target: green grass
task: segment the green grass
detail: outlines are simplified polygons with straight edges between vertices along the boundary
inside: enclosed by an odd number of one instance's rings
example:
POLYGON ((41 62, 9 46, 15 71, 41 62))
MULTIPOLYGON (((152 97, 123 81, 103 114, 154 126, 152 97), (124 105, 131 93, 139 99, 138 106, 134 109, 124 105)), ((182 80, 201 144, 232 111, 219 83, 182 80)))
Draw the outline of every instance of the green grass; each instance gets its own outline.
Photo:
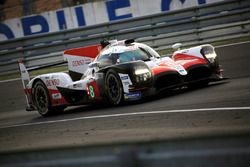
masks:
MULTIPOLYGON (((68 70, 67 65, 63 65, 65 66, 58 66, 50 67, 45 69, 35 70, 30 72, 30 76, 36 76, 42 74, 50 73, 55 72, 67 71, 68 70)), ((212 44, 214 46, 216 46, 228 44, 235 43, 239 42, 250 41, 250 36, 245 36, 247 37, 241 37, 227 40, 223 40, 209 43, 212 44)), ((15 73, 4 74, 0 74, 0 81, 17 78, 20 78, 20 74, 19 72, 15 72, 15 73)), ((171 48, 167 49, 166 49, 158 51, 160 55, 164 55, 173 53, 174 50, 171 48)), ((193 47, 191 46, 184 46, 187 47, 193 47)))

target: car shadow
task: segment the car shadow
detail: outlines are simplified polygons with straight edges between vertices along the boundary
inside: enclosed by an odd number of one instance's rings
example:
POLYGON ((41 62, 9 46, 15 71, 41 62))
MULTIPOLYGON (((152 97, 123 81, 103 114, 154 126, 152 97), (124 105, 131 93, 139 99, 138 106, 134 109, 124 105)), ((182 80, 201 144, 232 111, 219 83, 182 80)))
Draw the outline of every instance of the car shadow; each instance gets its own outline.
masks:
POLYGON ((161 100, 165 98, 168 98, 181 95, 182 94, 190 92, 194 92, 202 90, 211 88, 212 87, 217 87, 215 86, 226 84, 230 82, 228 80, 224 80, 224 81, 215 82, 211 83, 209 83, 209 85, 201 87, 193 88, 184 87, 180 88, 173 89, 169 90, 165 90, 160 92, 156 94, 145 98, 137 101, 134 101, 126 102, 124 106, 129 105, 137 105, 145 103, 150 102, 161 100))
POLYGON ((54 118, 58 118, 62 119, 65 118, 74 117, 78 115, 80 113, 84 113, 88 115, 94 112, 99 113, 105 114, 109 114, 107 110, 111 111, 128 108, 132 106, 141 105, 145 103, 152 102, 165 99, 166 98, 175 97, 173 96, 178 96, 184 93, 199 91, 202 89, 208 89, 216 86, 225 84, 229 82, 228 80, 224 80, 226 81, 215 82, 208 85, 204 87, 194 88, 191 89, 186 87, 178 88, 171 90, 165 90, 158 93, 154 95, 147 97, 144 98, 140 100, 124 102, 124 103, 118 106, 111 106, 103 102, 95 103, 86 105, 67 107, 64 111, 60 112, 57 112, 53 114, 48 117, 44 117, 40 116, 33 119, 32 122, 43 121, 48 121, 56 119, 54 118))

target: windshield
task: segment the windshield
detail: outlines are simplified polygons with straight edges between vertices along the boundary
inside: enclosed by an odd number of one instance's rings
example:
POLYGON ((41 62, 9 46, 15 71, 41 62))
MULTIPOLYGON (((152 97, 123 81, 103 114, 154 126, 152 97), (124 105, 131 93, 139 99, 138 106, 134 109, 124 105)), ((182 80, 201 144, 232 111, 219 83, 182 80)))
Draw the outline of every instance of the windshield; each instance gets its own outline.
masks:
POLYGON ((149 53, 142 48, 138 48, 138 49, 130 51, 128 51, 120 53, 105 54, 98 57, 97 60, 99 63, 100 61, 100 67, 104 67, 116 64, 118 61, 119 58, 119 63, 123 63, 128 62, 140 60, 145 61, 149 61, 151 56, 149 53))
POLYGON ((125 52, 118 54, 119 59, 120 63, 128 62, 133 61, 139 60, 146 61, 150 60, 150 56, 151 57, 147 52, 140 48, 139 49, 131 51, 125 52))

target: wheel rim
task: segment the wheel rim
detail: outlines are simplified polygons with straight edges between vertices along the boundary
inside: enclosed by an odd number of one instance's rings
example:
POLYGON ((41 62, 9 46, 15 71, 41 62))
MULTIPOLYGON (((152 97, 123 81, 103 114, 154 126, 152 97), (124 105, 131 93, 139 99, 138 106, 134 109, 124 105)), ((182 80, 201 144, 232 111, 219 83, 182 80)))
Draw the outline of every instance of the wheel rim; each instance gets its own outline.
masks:
POLYGON ((121 96, 121 89, 119 84, 119 80, 112 74, 110 74, 107 79, 107 82, 108 94, 110 98, 114 104, 118 104, 120 102, 121 96))
POLYGON ((40 85, 36 87, 35 95, 36 105, 38 109, 38 111, 42 114, 46 114, 46 113, 48 109, 48 102, 47 93, 45 89, 41 86, 40 85))

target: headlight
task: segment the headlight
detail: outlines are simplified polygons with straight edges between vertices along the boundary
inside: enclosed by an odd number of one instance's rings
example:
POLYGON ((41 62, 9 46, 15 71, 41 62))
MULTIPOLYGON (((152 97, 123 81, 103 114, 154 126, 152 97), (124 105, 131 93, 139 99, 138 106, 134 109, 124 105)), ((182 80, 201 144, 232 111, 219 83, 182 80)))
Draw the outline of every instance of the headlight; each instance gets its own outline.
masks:
POLYGON ((151 77, 151 71, 150 73, 149 69, 145 68, 137 68, 139 69, 135 69, 135 78, 137 83, 140 82, 146 81, 150 79, 151 77))
POLYGON ((213 47, 211 46, 205 46, 201 49, 201 53, 210 63, 214 63, 215 59, 217 55, 215 52, 213 47))
POLYGON ((146 68, 142 68, 144 69, 136 69, 135 71, 135 75, 141 75, 146 73, 150 73, 150 71, 146 68))

